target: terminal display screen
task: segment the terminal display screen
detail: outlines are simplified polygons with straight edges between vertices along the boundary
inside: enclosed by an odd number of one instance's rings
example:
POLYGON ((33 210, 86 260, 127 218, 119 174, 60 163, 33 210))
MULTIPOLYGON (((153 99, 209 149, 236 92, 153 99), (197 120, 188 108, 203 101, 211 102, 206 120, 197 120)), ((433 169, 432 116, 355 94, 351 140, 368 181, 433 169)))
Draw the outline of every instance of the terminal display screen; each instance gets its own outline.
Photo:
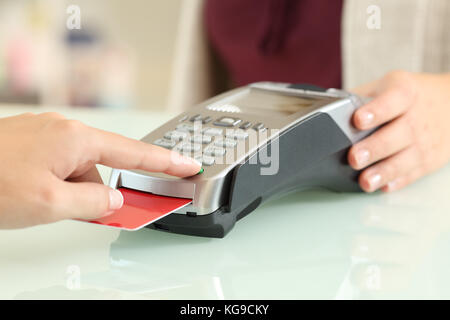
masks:
POLYGON ((260 114, 262 111, 266 114, 283 115, 288 116, 296 113, 301 110, 305 110, 313 106, 319 100, 316 98, 306 98, 262 90, 255 89, 247 91, 248 93, 238 97, 231 103, 236 105, 245 113, 260 114))

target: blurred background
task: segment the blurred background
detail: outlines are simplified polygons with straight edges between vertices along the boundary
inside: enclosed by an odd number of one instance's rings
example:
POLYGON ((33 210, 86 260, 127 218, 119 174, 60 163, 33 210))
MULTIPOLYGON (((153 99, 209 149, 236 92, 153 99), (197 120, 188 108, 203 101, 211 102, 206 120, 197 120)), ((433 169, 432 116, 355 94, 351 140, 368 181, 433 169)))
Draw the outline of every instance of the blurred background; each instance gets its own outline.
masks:
POLYGON ((168 92, 179 11, 181 0, 160 1, 138 0, 125 1, 120 0, 0 0, 0 103, 81 107, 90 108, 121 108, 160 109, 165 107, 168 92), (70 30, 66 25, 71 13, 66 11, 72 4, 81 8, 81 29, 70 30))

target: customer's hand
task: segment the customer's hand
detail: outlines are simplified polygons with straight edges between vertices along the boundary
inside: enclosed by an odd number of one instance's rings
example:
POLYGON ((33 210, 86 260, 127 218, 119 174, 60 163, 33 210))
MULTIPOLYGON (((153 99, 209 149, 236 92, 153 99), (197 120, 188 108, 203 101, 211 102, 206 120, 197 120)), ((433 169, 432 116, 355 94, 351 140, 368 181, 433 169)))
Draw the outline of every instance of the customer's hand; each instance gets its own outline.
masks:
POLYGON ((194 160, 183 157, 174 152, 155 146, 89 127, 77 121, 65 119, 60 115, 54 113, 39 114, 25 114, 0 120, 0 228, 18 228, 73 218, 92 219, 104 216, 121 207, 123 203, 122 194, 104 185, 94 164, 99 164, 122 169, 137 169, 161 172, 182 177, 195 175, 200 169, 200 164, 194 160))
POLYGON ((353 146, 349 152, 348 159, 351 166, 356 169, 365 169, 360 176, 359 181, 362 188, 369 193, 379 189, 386 191, 394 191, 443 166, 450 160, 450 75, 417 74, 398 71, 388 74, 380 80, 352 90, 359 95, 373 97, 372 101, 355 112, 353 119, 355 127, 362 130, 370 129, 382 125, 384 126, 367 138, 353 146))

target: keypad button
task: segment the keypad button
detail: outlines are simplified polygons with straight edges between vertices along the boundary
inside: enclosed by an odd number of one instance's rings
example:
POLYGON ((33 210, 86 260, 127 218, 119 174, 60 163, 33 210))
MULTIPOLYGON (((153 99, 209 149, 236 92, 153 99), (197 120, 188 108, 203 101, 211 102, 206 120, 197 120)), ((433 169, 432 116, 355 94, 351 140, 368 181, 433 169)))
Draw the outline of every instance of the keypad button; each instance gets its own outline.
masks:
POLYGON ((163 147, 169 149, 173 149, 171 148, 175 147, 176 143, 175 141, 163 139, 159 139, 155 141, 154 142, 155 145, 163 147))
POLYGON ((198 123, 193 124, 185 123, 181 123, 183 124, 179 124, 176 128, 177 131, 193 132, 200 131, 201 127, 201 125, 196 124, 198 123))
POLYGON ((202 165, 209 166, 214 165, 215 163, 215 158, 209 156, 204 155, 196 157, 195 158, 196 160, 202 163, 202 165))
POLYGON ((202 121, 203 124, 206 124, 212 121, 212 118, 208 116, 207 116, 203 118, 202 121))
POLYGON ((213 157, 203 156, 201 161, 203 165, 209 166, 214 165, 215 161, 215 158, 213 157))
POLYGON ((178 120, 179 122, 183 122, 187 120, 189 117, 188 115, 185 115, 178 120))
POLYGON ((239 124, 242 120, 236 118, 226 117, 222 117, 214 122, 214 125, 228 127, 233 127, 239 124))
POLYGON ((233 148, 235 147, 237 143, 236 140, 232 139, 217 139, 216 141, 215 139, 214 145, 220 147, 233 148))
POLYGON ((244 122, 240 127, 240 129, 244 129, 245 130, 251 127, 252 123, 247 121, 248 122, 244 122))
POLYGON ((165 138, 170 140, 179 141, 186 138, 188 135, 188 133, 179 131, 169 131, 171 132, 167 132, 164 136, 165 138))
POLYGON ((176 130, 179 131, 193 132, 194 130, 194 125, 186 123, 182 123, 182 124, 177 125, 176 130))
POLYGON ((182 145, 177 146, 177 148, 176 149, 182 152, 197 152, 201 150, 201 145, 197 144, 185 143, 180 144, 182 145))
POLYGON ((215 128, 205 128, 203 132, 203 134, 211 136, 219 136, 223 134, 223 129, 215 128))
POLYGON ((191 137, 191 142, 202 144, 207 144, 211 143, 212 139, 212 137, 210 136, 198 134, 191 137))
POLYGON ((263 123, 258 123, 254 125, 253 128, 253 129, 257 131, 261 131, 265 130, 265 127, 263 123))
POLYGON ((202 117, 200 114, 198 114, 190 118, 191 123, 192 122, 201 121, 202 117))
POLYGON ((226 152, 226 150, 224 148, 212 146, 208 146, 204 151, 204 154, 208 156, 223 156, 226 152))
POLYGON ((231 131, 227 131, 226 133, 226 137, 232 139, 241 140, 245 140, 247 139, 249 135, 246 131, 242 130, 233 130, 231 131))

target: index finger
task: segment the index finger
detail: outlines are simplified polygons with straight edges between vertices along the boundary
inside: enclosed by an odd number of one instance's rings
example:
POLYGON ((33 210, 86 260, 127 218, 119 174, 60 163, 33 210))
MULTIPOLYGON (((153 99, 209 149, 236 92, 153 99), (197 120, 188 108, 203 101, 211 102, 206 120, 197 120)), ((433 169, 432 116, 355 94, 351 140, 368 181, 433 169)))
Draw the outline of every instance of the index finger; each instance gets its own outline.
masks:
POLYGON ((91 141, 91 152, 95 161, 100 164, 120 169, 137 169, 152 172, 161 172, 180 177, 186 177, 196 175, 201 169, 201 163, 192 158, 186 157, 181 155, 176 152, 140 141, 132 139, 113 133, 93 128, 89 128, 91 141))

